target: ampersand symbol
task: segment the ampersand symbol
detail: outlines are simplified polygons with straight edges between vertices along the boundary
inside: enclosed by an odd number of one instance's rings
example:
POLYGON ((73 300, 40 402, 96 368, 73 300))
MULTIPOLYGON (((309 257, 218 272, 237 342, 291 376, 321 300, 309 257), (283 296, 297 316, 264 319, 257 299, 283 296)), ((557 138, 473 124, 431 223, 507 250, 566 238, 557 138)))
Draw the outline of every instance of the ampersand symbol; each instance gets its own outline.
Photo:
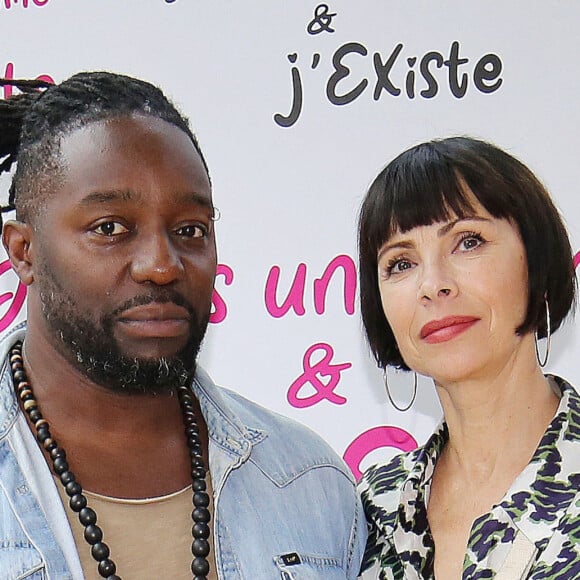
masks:
POLYGON ((341 377, 341 372, 351 367, 352 363, 329 364, 334 354, 333 348, 325 343, 316 343, 307 350, 303 358, 303 373, 293 382, 288 391, 287 400, 293 407, 300 408, 310 407, 325 399, 335 404, 341 405, 347 402, 346 398, 335 393, 341 377), (298 396, 303 387, 309 383, 316 392, 308 396, 302 397, 298 396), (316 351, 324 351, 323 359, 313 363, 312 357, 316 351), (325 383, 319 377, 329 377, 325 383))
POLYGON ((332 33, 336 30, 330 27, 332 20, 336 15, 336 13, 329 13, 329 9, 328 5, 323 3, 318 5, 315 9, 314 14, 314 19, 307 25, 307 32, 313 36, 322 32, 327 32, 332 33))

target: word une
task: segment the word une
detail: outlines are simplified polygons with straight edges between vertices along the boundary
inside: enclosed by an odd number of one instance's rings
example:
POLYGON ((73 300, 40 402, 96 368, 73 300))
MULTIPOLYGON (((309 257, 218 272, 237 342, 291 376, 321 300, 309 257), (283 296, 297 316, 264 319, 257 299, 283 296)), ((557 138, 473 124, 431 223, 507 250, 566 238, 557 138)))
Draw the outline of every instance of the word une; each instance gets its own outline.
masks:
MULTIPOLYGON (((469 68, 470 58, 461 56, 461 49, 459 41, 453 41, 446 57, 439 51, 428 51, 420 57, 414 54, 404 55, 404 43, 398 43, 389 54, 384 56, 379 52, 374 52, 372 56, 374 71, 374 85, 372 97, 375 102, 385 93, 395 98, 404 94, 409 99, 414 99, 418 96, 427 99, 434 98, 439 92, 441 85, 447 85, 450 92, 457 99, 464 98, 471 83, 479 93, 488 94, 495 92, 503 85, 501 75, 503 68, 502 60, 497 54, 489 53, 482 56, 469 68)), ((354 58, 367 57, 370 51, 360 42, 350 42, 340 46, 331 57, 333 70, 326 84, 326 97, 331 104, 339 106, 346 105, 356 100, 369 88, 370 82, 368 78, 354 75, 348 63, 352 63, 354 58)), ((289 127, 296 123, 301 113, 303 102, 303 89, 301 72, 297 65, 291 68, 292 84, 292 105, 288 115, 274 114, 274 120, 279 126, 289 127)), ((316 69, 320 63, 320 54, 314 53, 311 68, 316 69)), ((291 64, 297 63, 298 55, 294 53, 287 56, 291 64)))

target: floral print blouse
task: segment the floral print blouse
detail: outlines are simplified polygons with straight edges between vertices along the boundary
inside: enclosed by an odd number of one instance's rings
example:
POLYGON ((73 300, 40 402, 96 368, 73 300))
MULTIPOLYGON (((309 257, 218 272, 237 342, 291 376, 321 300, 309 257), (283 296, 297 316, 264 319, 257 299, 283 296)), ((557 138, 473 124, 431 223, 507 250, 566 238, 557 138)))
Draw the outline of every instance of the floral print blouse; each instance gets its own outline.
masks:
MULTIPOLYGON (((555 376, 549 376, 562 395, 557 411, 530 462, 515 480, 501 502, 488 513, 477 518, 472 526, 463 565, 463 580, 496 579, 567 580, 580 579, 580 395, 564 380, 555 376)), ((363 563, 361 579, 405 580, 434 578, 434 545, 427 519, 427 501, 435 465, 448 437, 447 427, 443 422, 424 446, 396 457, 387 465, 375 466, 366 471, 359 485, 369 526, 369 537, 363 563)))

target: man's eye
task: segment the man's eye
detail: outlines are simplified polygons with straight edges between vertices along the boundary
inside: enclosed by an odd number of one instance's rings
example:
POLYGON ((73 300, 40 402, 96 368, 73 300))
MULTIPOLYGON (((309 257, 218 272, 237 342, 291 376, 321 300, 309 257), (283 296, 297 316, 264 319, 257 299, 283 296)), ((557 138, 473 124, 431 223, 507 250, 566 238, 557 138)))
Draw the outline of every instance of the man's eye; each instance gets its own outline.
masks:
POLYGON ((110 237, 119 235, 127 232, 129 230, 127 228, 118 222, 111 221, 107 222, 103 222, 96 227, 94 231, 99 234, 110 237))
POLYGON ((202 238, 207 236, 208 230, 204 226, 196 224, 192 224, 183 226, 176 230, 177 235, 192 238, 202 238))

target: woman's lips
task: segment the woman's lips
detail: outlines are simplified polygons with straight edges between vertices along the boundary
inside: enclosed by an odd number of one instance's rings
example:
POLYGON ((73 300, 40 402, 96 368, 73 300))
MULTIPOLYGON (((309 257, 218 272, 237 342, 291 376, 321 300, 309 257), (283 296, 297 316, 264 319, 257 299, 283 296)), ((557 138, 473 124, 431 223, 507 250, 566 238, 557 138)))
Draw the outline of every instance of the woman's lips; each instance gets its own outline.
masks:
POLYGON ((189 332, 189 312, 184 308, 171 303, 151 303, 146 305, 134 307, 125 311, 118 317, 118 321, 126 334, 142 338, 173 338, 181 336, 189 332))
POLYGON ((429 322, 422 327, 420 333, 420 338, 426 342, 431 344, 443 342, 450 340, 461 334, 473 326, 480 319, 472 316, 450 316, 442 319, 429 322))

